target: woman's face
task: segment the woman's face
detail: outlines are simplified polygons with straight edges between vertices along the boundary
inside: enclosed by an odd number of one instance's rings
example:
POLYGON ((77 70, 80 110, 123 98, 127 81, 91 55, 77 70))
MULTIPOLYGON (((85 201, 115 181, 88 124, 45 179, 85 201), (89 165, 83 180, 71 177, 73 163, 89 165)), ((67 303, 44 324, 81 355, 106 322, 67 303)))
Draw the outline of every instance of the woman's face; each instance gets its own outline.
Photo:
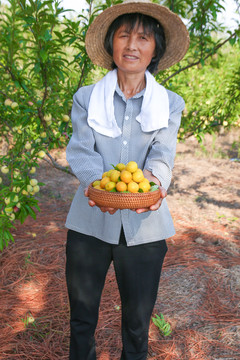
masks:
POLYGON ((115 33, 113 39, 113 60, 119 70, 128 73, 140 73, 145 72, 152 59, 155 55, 155 39, 153 34, 146 34, 144 31, 143 26, 137 24, 133 29, 129 31, 127 25, 122 25, 115 33))

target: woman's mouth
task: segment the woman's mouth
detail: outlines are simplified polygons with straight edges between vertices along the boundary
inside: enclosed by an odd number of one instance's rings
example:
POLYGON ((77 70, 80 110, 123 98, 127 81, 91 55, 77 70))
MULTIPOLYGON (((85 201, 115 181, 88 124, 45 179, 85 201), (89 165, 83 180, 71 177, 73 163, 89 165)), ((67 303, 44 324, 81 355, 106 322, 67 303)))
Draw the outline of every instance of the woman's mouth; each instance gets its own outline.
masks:
POLYGON ((139 58, 137 56, 133 55, 125 54, 123 57, 130 60, 136 60, 139 58))

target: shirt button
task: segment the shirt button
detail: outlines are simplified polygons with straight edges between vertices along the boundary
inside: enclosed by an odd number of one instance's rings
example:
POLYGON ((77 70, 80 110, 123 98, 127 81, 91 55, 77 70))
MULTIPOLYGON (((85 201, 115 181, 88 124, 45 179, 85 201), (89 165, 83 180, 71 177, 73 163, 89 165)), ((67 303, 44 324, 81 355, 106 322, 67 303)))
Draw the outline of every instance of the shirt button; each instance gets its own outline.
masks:
POLYGON ((123 142, 124 145, 127 145, 127 141, 125 139, 123 142))
POLYGON ((126 115, 125 118, 125 120, 129 120, 129 116, 126 115))

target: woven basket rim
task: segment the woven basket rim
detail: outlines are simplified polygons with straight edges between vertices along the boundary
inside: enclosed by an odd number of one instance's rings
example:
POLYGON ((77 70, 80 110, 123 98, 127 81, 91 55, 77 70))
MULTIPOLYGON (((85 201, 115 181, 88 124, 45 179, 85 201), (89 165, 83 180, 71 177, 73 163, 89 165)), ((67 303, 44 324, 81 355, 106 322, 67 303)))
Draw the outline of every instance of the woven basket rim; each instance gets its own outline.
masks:
POLYGON ((152 205, 159 199, 161 195, 160 192, 160 188, 154 191, 142 193, 136 192, 138 193, 134 193, 128 192, 130 193, 117 192, 105 191, 98 189, 96 189, 92 186, 93 182, 89 186, 89 198, 95 202, 97 206, 110 207, 118 209, 132 209, 143 208, 148 207, 152 205))

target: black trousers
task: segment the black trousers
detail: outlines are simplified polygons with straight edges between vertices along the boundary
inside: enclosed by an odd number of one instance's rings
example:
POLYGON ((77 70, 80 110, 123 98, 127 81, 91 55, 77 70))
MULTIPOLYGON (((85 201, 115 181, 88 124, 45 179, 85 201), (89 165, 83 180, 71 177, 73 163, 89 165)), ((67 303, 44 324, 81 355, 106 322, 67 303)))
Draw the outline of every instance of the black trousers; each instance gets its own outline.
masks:
POLYGON ((70 360, 96 360, 95 343, 94 335, 97 324, 100 300, 107 272, 112 261, 114 266, 121 299, 122 311, 122 340, 123 346, 121 360, 146 360, 148 351, 148 333, 150 320, 157 295, 162 265, 167 249, 166 240, 135 246, 127 247, 123 231, 121 233, 119 245, 112 245, 92 237, 70 230, 68 232, 66 252, 67 257, 66 268, 66 276, 70 306, 70 360))

